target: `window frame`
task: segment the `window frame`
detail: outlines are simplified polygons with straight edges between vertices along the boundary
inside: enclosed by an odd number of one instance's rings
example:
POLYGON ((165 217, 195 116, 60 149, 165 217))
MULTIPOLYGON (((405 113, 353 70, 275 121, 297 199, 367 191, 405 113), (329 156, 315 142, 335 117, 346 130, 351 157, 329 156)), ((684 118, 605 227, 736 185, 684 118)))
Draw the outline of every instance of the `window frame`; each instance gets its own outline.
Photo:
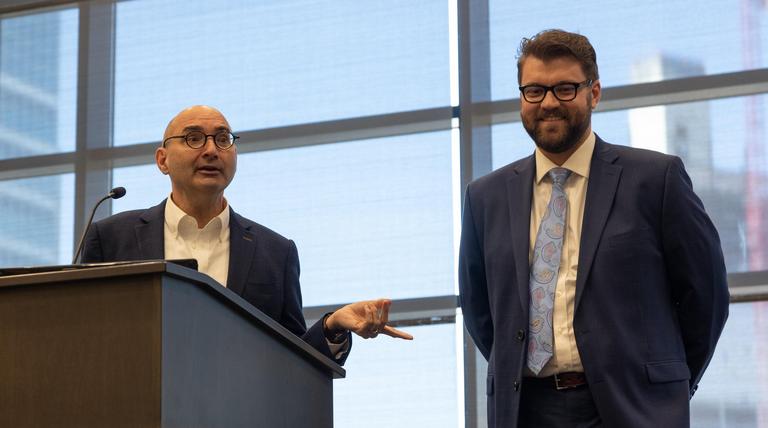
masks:
MULTIPOLYGON (((457 75, 458 104, 420 110, 261 129, 239 131, 238 152, 247 153, 442 130, 458 131, 458 176, 455 192, 459 200, 464 197, 461 191, 470 181, 491 172, 491 125, 519 122, 519 98, 491 100, 489 5, 487 0, 447 0, 447 6, 455 10, 457 25, 451 36, 457 47, 457 60, 451 73, 457 75)), ((76 7, 79 11, 79 30, 76 151, 0 160, 0 180, 16 179, 67 173, 75 173, 75 212, 74 243, 81 233, 92 203, 111 189, 111 168, 154 163, 153 153, 160 140, 117 147, 113 146, 115 17, 117 0, 92 1, 17 0, 0 7, 0 18, 21 14, 46 12, 60 8, 76 7)), ((768 94, 768 68, 603 88, 603 99, 598 108, 600 112, 743 96, 768 94)), ((461 319, 457 294, 396 300, 390 318, 394 326, 454 323, 461 319)), ((463 366, 463 425, 472 428, 484 424, 483 404, 479 400, 483 364, 467 332, 462 328, 463 345, 456 358, 463 366)), ((729 274, 729 283, 733 302, 768 300, 768 271, 729 274)), ((305 316, 310 323, 345 302, 339 304, 305 307, 305 316)), ((99 217, 111 214, 111 204, 108 209, 100 209, 99 217)), ((455 227, 453 240, 458 243, 459 237, 455 227)), ((456 222, 460 221, 460 214, 455 212, 456 222)))

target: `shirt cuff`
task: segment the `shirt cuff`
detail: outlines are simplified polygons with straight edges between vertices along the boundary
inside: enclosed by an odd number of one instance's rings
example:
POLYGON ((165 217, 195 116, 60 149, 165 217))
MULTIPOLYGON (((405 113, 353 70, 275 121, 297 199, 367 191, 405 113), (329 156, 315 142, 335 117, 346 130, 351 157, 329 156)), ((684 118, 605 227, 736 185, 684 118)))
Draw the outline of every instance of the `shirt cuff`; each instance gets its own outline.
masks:
POLYGON ((349 351, 350 347, 349 345, 350 341, 349 341, 348 337, 341 343, 334 343, 327 339, 326 340, 331 353, 334 357, 334 359, 339 360, 349 351))

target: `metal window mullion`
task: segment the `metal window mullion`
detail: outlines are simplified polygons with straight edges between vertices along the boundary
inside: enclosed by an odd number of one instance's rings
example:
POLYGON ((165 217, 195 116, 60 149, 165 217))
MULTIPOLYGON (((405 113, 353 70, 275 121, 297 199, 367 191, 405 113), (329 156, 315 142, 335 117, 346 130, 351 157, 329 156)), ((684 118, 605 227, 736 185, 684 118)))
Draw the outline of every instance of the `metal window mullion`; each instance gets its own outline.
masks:
MULTIPOLYGON (((452 108, 444 107, 408 112, 404 112, 353 119, 346 119, 257 130, 234 131, 240 138, 237 143, 238 154, 294 148, 359 140, 404 135, 414 133, 450 130, 452 108)), ((123 146, 93 148, 89 150, 89 162, 102 163, 111 162, 113 168, 154 163, 154 149, 161 143, 156 141, 123 146)))
POLYGON ((76 156, 74 152, 69 153, 44 155, 27 158, 15 158, 0 160, 0 180, 12 180, 69 173, 73 172, 76 156))
MULTIPOLYGON (((475 105, 491 102, 491 75, 489 5, 488 0, 458 0, 458 52, 460 148, 460 189, 463 207, 463 192, 470 181, 492 171, 492 147, 490 123, 477 120, 475 105)), ((464 343, 463 347, 465 428, 474 428, 478 426, 477 395, 478 376, 475 359, 474 344, 466 332, 462 335, 464 343)))
MULTIPOLYGON (((107 193, 111 184, 111 160, 95 161, 90 152, 95 149, 112 146, 113 101, 114 85, 114 52, 115 2, 106 0, 80 2, 79 11, 78 84, 76 135, 75 170, 75 245, 85 225, 93 203, 107 193)), ((111 203, 106 201, 107 208, 101 208, 96 218, 102 217, 111 212, 111 203)))
POLYGON ((28 13, 35 10, 67 6, 78 2, 75 0, 5 0, 0 8, 0 15, 4 15, 22 13, 28 13))
POLYGON ((491 171, 491 137, 489 124, 477 120, 475 106, 479 104, 489 103, 491 99, 490 48, 488 0, 459 0, 458 4, 459 70, 459 108, 461 167, 461 186, 463 190, 469 182, 491 171))
MULTIPOLYGON (((439 323, 455 318, 455 312, 458 305, 458 297, 454 295, 444 295, 419 298, 401 299, 393 299, 389 314, 389 320, 395 325, 411 325, 420 324, 439 323), (422 320, 424 322, 413 322, 422 320)), ((335 311, 348 303, 337 303, 328 305, 308 306, 303 308, 304 316, 308 323, 312 323, 320 319, 326 314, 335 311)))
MULTIPOLYGON (((415 298, 399 299, 393 299, 390 311, 390 320, 394 323, 401 325, 413 325, 448 322, 450 317, 455 316, 455 312, 459 306, 458 295, 441 295, 415 298)), ((731 303, 738 303, 744 301, 761 301, 768 300, 768 271, 753 271, 751 272, 737 272, 728 274, 728 281, 731 294, 731 303)), ((309 323, 318 320, 325 314, 334 311, 348 303, 341 302, 332 304, 311 306, 307 306, 303 308, 305 318, 309 323)))
POLYGON ((446 106, 411 111, 399 112, 371 116, 294 125, 256 130, 235 131, 241 138, 237 145, 239 153, 291 148, 394 136, 445 130, 451 130, 452 107, 446 106))

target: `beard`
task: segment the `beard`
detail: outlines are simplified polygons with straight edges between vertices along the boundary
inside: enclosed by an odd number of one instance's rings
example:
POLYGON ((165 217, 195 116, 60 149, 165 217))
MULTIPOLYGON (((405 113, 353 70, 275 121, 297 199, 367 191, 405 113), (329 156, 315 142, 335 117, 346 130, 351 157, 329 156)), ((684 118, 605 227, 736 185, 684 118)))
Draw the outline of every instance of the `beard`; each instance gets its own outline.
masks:
POLYGON ((540 150, 550 153, 561 153, 569 151, 579 144, 590 126, 591 120, 591 109, 588 104, 584 113, 571 111, 561 108, 543 112, 532 118, 523 118, 524 128, 540 150), (550 122, 546 118, 558 118, 562 121, 550 122))

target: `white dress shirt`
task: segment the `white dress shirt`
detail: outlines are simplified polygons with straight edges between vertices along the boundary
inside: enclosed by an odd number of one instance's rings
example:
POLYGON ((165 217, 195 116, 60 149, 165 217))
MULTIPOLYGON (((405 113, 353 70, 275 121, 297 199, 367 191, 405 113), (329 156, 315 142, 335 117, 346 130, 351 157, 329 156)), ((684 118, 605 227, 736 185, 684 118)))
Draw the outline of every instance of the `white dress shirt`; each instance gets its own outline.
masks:
POLYGON ((227 286, 230 248, 229 208, 225 199, 225 206, 219 215, 210 220, 203 228, 199 228, 195 219, 187 214, 178 207, 169 195, 165 209, 164 238, 164 254, 166 259, 185 259, 192 258, 197 260, 199 271, 208 275, 225 287, 227 286))

